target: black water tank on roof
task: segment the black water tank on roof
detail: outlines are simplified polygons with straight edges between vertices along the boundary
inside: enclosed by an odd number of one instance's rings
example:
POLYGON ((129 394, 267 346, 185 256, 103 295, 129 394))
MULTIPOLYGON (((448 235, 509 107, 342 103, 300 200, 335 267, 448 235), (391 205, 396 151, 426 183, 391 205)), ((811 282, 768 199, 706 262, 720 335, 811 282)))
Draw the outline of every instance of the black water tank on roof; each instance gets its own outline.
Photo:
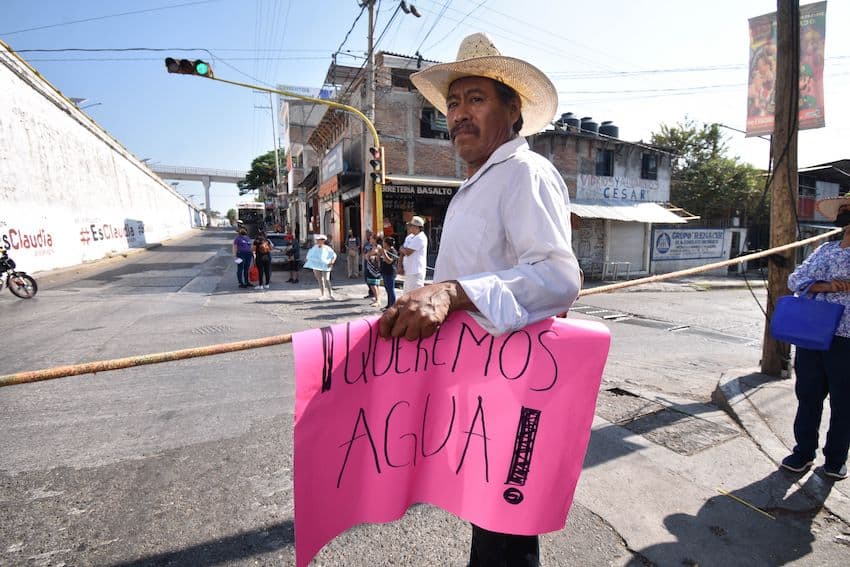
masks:
POLYGON ((598 133, 598 123, 594 122, 591 117, 582 117, 580 124, 581 129, 583 132, 595 134, 598 133))
POLYGON ((599 129, 599 133, 603 135, 615 138, 619 138, 619 128, 610 121, 603 121, 600 125, 599 129))

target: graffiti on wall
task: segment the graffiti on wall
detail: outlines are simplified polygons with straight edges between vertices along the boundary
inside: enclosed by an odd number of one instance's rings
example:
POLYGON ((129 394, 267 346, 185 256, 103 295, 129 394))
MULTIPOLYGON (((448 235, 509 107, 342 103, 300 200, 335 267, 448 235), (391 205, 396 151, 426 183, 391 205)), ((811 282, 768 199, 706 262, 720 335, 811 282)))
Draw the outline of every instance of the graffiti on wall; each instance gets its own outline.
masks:
POLYGON ((28 251, 36 255, 48 255, 54 253, 54 237, 47 227, 43 226, 28 227, 15 225, 10 225, 0 222, 0 244, 5 250, 24 251, 28 251))
POLYGON ((576 198, 584 200, 603 200, 624 201, 659 202, 667 200, 662 194, 657 180, 651 180, 622 177, 612 177, 581 174, 577 179, 576 198))
POLYGON ((129 246, 139 245, 144 243, 144 222, 135 220, 128 220, 122 225, 108 223, 104 223, 98 220, 79 223, 79 236, 80 242, 84 245, 89 245, 104 241, 125 240, 129 246))

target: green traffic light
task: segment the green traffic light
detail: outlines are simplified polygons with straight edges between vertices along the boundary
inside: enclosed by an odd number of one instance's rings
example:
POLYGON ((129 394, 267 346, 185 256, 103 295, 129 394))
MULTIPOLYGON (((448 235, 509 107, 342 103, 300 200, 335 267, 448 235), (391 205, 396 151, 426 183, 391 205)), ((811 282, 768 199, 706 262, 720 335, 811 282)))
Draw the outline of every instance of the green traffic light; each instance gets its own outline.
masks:
POLYGON ((195 69, 196 73, 203 76, 207 76, 209 73, 209 65, 202 61, 196 62, 195 69))

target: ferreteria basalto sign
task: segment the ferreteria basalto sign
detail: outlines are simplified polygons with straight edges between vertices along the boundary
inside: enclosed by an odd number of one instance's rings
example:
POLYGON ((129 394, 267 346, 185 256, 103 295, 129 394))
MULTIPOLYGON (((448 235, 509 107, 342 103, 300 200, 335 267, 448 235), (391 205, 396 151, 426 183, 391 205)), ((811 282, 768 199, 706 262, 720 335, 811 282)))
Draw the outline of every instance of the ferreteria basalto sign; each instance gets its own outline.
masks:
POLYGON ((453 187, 439 187, 416 185, 385 185, 382 189, 382 193, 395 194, 431 195, 452 196, 457 189, 453 187))
POLYGON ((296 365, 295 450, 296 564, 303 567, 334 536, 362 521, 391 521, 414 502, 429 502, 489 530, 513 533, 542 533, 563 528, 581 468, 610 337, 604 325, 588 321, 546 320, 500 336, 489 335, 468 313, 455 313, 429 338, 415 341, 379 338, 376 318, 306 331, 293 336, 296 365))

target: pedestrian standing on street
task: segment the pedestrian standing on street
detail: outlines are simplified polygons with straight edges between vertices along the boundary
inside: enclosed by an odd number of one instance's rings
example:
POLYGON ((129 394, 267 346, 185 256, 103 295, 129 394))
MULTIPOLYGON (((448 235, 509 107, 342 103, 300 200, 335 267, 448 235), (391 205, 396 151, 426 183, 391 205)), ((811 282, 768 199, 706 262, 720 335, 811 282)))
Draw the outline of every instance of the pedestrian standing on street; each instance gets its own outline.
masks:
POLYGON ((270 285, 271 265, 271 253, 274 248, 273 244, 267 237, 265 231, 260 230, 257 238, 253 242, 253 247, 254 257, 259 273, 259 282, 253 289, 269 289, 270 285))
POLYGON ((253 242, 247 235, 247 230, 244 228, 239 228, 238 235, 233 241, 232 250, 233 255, 236 259, 237 265, 237 277, 240 288, 249 288, 249 272, 251 264, 253 260, 253 242))
POLYGON ((403 293, 407 293, 413 290, 423 287, 426 275, 427 239, 423 231, 425 222, 421 216, 414 216, 406 224, 408 233, 398 253, 403 257, 404 281, 403 293))
POLYGON ((345 244, 347 261, 347 275, 349 279, 359 277, 360 263, 359 255, 360 249, 358 238, 354 234, 353 230, 349 229, 345 244))
POLYGON ((363 299, 374 298, 373 290, 366 280, 367 272, 366 260, 366 256, 371 249, 371 238, 373 234, 370 229, 366 229, 365 234, 366 236, 363 245, 362 249, 363 257, 363 270, 364 280, 367 286, 368 294, 363 299))
MULTIPOLYGON (((456 63, 436 64, 410 77, 423 96, 445 115, 455 149, 467 166, 467 176, 448 206, 432 284, 405 294, 382 317, 378 326, 381 337, 403 337, 412 341, 433 335, 451 311, 469 310, 490 333, 504 334, 559 313, 576 299, 579 289, 579 266, 572 251, 568 190, 559 172, 546 158, 530 150, 522 135, 534 134, 550 123, 557 108, 557 90, 539 69, 521 60, 502 56, 485 34, 477 33, 462 40, 456 63)), ((469 567, 537 567, 539 563, 538 536, 499 534, 473 525, 469 567)))
POLYGON ((289 244, 286 252, 288 259, 288 269, 291 277, 287 280, 287 283, 298 283, 300 279, 300 243, 296 237, 290 233, 288 233, 289 238, 288 240, 289 244))
POLYGON ((395 293, 396 265, 399 257, 398 252, 395 248, 395 238, 388 236, 383 239, 381 266, 381 272, 383 284, 387 294, 387 304, 384 309, 392 307, 396 299, 395 293))
POLYGON ((331 247, 326 244, 328 238, 323 234, 316 234, 314 237, 316 243, 308 252, 305 264, 305 268, 312 269, 315 277, 320 287, 320 300, 324 300, 327 292, 328 299, 335 300, 331 286, 330 277, 332 268, 337 256, 331 247))
POLYGON ((366 281, 370 288, 374 301, 369 305, 372 307, 380 307, 380 295, 379 288, 382 283, 381 267, 383 255, 383 250, 375 235, 370 237, 370 249, 366 256, 366 281))
POLYGON ((821 472, 832 480, 841 480, 847 477, 847 459, 850 446, 850 192, 841 197, 821 200, 816 203, 818 211, 844 230, 842 240, 823 243, 788 277, 788 288, 794 292, 801 292, 809 286, 808 291, 818 294, 815 299, 844 305, 844 311, 829 349, 824 351, 797 347, 794 366, 796 377, 795 389, 798 405, 793 428, 796 445, 792 453, 782 461, 782 467, 794 472, 804 472, 813 464, 819 444, 818 437, 825 397, 829 396, 830 410, 830 422, 823 451, 825 462, 821 472))

